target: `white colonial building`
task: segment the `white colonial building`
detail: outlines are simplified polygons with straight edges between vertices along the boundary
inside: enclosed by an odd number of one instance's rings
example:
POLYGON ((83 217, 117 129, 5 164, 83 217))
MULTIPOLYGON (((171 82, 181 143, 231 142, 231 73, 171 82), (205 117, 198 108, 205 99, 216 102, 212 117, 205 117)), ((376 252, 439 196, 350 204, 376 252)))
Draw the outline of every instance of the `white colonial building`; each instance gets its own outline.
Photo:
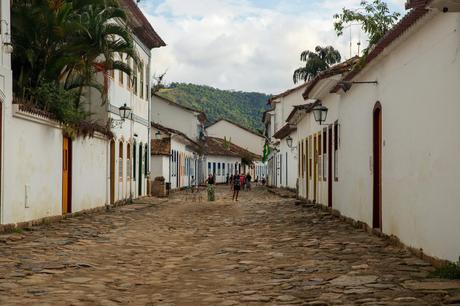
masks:
POLYGON ((239 147, 252 153, 252 157, 258 156, 258 158, 253 160, 252 166, 243 165, 241 171, 245 173, 249 172, 255 180, 256 176, 260 178, 266 176, 266 165, 262 163, 260 157, 262 154, 265 141, 265 137, 264 136, 238 124, 225 119, 220 119, 205 128, 208 136, 225 140, 239 147))
POLYGON ((363 63, 356 66, 350 61, 321 74, 309 83, 304 93, 305 104, 294 109, 288 121, 297 126, 299 154, 299 193, 302 198, 337 209, 344 215, 363 222, 385 234, 397 236, 403 243, 432 257, 456 261, 460 254, 459 190, 457 183, 460 179, 460 164, 455 154, 460 150, 459 121, 457 117, 460 112, 458 85, 460 81, 460 6, 450 1, 411 0, 407 2, 408 13, 369 53, 363 63), (328 109, 326 121, 319 125, 312 114, 320 111, 319 104, 328 109))
POLYGON ((152 179, 159 177, 164 177, 166 183, 171 183, 171 189, 183 188, 191 186, 193 182, 197 185, 202 183, 206 180, 204 157, 201 151, 199 141, 205 136, 204 123, 206 120, 206 116, 203 112, 190 108, 186 107, 155 94, 152 98, 151 117, 151 121, 152 130, 151 134, 152 142, 151 156, 152 172, 152 179))
POLYGON ((288 90, 278 95, 271 97, 268 102, 271 109, 265 112, 262 120, 265 126, 265 135, 271 149, 270 155, 268 157, 268 186, 296 189, 297 180, 297 139, 296 126, 288 123, 286 121, 294 106, 304 104, 302 94, 307 84, 303 84, 294 88, 288 90))
POLYGON ((88 103, 98 125, 91 126, 91 138, 77 137, 72 139, 61 125, 50 114, 26 105, 20 99, 13 99, 10 47, 4 43, 8 42, 10 5, 9 1, 2 1, 0 5, 2 46, 0 55, 1 145, 0 224, 13 224, 95 208, 133 197, 146 195, 146 179, 149 169, 145 152, 149 151, 149 94, 151 48, 162 46, 163 42, 150 25, 133 0, 120 0, 129 17, 129 24, 136 37, 136 46, 144 63, 130 83, 125 75, 115 72, 112 76, 100 74, 100 81, 106 80, 109 85, 109 103, 101 104, 101 97, 89 92, 86 97, 88 103), (119 107, 125 104, 132 109, 132 115, 117 126, 113 125, 112 132, 106 128, 108 122, 115 123, 111 119, 119 120, 119 107))

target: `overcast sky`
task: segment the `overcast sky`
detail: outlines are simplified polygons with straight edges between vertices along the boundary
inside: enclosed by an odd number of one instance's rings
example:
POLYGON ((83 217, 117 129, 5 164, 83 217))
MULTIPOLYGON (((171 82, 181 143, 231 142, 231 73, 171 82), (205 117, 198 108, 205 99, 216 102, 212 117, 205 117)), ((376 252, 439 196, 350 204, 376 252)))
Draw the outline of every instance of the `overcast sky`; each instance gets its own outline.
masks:
MULTIPOLYGON (((140 6, 157 32, 166 41, 167 47, 153 50, 153 71, 158 74, 167 71, 166 82, 187 82, 208 85, 218 88, 262 92, 270 94, 276 94, 294 86, 292 79, 293 71, 300 66, 299 56, 302 50, 311 50, 317 45, 332 45, 341 51, 343 60, 350 57, 350 33, 338 38, 333 30, 333 14, 340 12, 342 7, 353 8, 358 7, 360 0, 141 0, 140 6)), ((352 35, 353 41, 352 55, 357 55, 357 43, 360 37, 364 46, 367 38, 359 34, 359 27, 354 26, 352 35)), ((405 0, 386 0, 392 10, 403 12, 405 0)))

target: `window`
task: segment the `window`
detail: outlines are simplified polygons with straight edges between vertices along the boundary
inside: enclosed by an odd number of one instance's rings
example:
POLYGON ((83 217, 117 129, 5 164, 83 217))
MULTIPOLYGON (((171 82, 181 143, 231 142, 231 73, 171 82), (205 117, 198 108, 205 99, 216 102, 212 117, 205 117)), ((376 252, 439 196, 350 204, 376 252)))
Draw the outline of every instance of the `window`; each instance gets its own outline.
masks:
POLYGON ((137 65, 134 62, 133 65, 133 91, 136 96, 138 92, 138 73, 139 73, 137 65))
POLYGON ((226 165, 224 162, 222 165, 222 175, 225 176, 226 176, 226 172, 225 174, 226 169, 226 165))
POLYGON ((148 150, 148 146, 146 143, 145 147, 144 152, 145 150, 144 160, 145 158, 144 165, 144 172, 146 176, 149 172, 149 168, 148 155, 149 157, 148 150))
POLYGON ((303 142, 298 142, 297 147, 298 153, 297 151, 298 161, 298 177, 303 177, 303 171, 301 171, 301 166, 303 166, 303 154, 301 151, 302 148, 302 151, 303 151, 303 147, 301 148, 301 144, 303 146, 303 142))
MULTIPOLYGON (((128 89, 131 89, 132 87, 132 81, 134 73, 134 70, 132 69, 131 72, 131 77, 128 77, 128 89)), ((131 57, 129 60, 128 58, 128 65, 131 69, 132 67, 133 68, 132 61, 131 57)))
POLYGON ((328 161, 327 154, 327 128, 324 128, 323 131, 323 178, 325 182, 327 179, 327 159, 328 161))
POLYGON ((144 79, 145 67, 144 63, 142 63, 140 71, 140 98, 143 99, 144 99, 144 79))
POLYGON ((208 174, 212 173, 212 169, 211 162, 208 162, 208 174))
POLYGON ((118 164, 119 170, 119 179, 122 180, 123 176, 123 143, 124 142, 120 141, 119 146, 119 166, 118 164))
POLYGON ((176 152, 174 149, 172 152, 171 159, 172 163, 171 161, 171 176, 174 177, 176 176, 176 167, 177 159, 176 152))
POLYGON ((216 173, 216 162, 214 162, 213 165, 213 169, 212 173, 215 177, 216 173))
POLYGON ((122 86, 124 83, 124 72, 120 70, 119 73, 119 81, 122 86))
POLYGON ((135 181, 136 178, 136 142, 134 142, 133 147, 133 177, 135 181))
POLYGON ((338 157, 339 139, 339 125, 337 120, 334 124, 334 177, 335 181, 338 181, 338 157))
POLYGON ((221 163, 218 163, 217 166, 218 167, 217 174, 219 177, 221 174, 221 163))

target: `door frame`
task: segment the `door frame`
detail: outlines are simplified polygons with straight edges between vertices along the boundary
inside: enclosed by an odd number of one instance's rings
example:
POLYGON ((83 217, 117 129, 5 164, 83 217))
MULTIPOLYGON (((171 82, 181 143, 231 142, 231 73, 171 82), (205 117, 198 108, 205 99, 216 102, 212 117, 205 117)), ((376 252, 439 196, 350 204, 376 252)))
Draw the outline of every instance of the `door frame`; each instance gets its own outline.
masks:
POLYGON ((141 197, 142 195, 142 180, 143 182, 142 173, 142 167, 143 155, 142 151, 143 149, 143 145, 141 141, 139 144, 139 163, 138 161, 139 166, 138 171, 139 169, 138 176, 138 180, 139 178, 138 185, 138 197, 141 197))
POLYGON ((113 138, 110 142, 110 158, 109 165, 110 177, 109 198, 109 203, 114 205, 115 201, 115 180, 116 182, 115 175, 115 141, 113 138))
POLYGON ((313 203, 315 203, 316 205, 317 199, 317 195, 318 175, 318 146, 317 137, 316 133, 313 137, 313 147, 314 145, 313 152, 313 199, 313 203))
POLYGON ((67 168, 67 178, 66 182, 67 188, 67 196, 65 199, 63 193, 62 198, 62 213, 67 214, 72 212, 72 156, 72 142, 71 137, 63 136, 63 143, 62 150, 63 154, 62 181, 62 193, 64 189, 64 164, 67 168), (65 164, 64 153, 64 144, 67 139, 67 151, 68 149, 67 158, 67 164, 65 164))
POLYGON ((380 102, 376 102, 373 111, 373 179, 373 228, 382 230, 382 107, 380 102))
POLYGON ((327 146, 328 166, 327 176, 328 184, 328 207, 332 207, 333 205, 333 194, 332 190, 333 186, 333 179, 332 174, 333 176, 332 165, 332 159, 333 161, 332 154, 333 147, 332 136, 333 130, 331 124, 328 128, 327 140, 328 144, 327 146))

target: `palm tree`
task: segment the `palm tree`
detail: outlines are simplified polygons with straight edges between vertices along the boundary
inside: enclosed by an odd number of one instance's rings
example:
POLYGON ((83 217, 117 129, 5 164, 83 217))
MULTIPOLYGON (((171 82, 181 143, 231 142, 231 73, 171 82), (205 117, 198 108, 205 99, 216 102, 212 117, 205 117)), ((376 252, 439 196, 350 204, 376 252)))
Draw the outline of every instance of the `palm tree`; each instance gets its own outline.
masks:
POLYGON ((302 62, 305 62, 305 66, 300 68, 296 69, 293 75, 293 80, 295 84, 302 80, 306 82, 312 79, 317 76, 320 72, 328 69, 332 65, 337 63, 341 61, 341 56, 339 52, 331 46, 323 47, 317 46, 314 52, 306 50, 302 52, 300 58, 302 62))
MULTIPOLYGON (((98 73, 106 73, 111 70, 119 70, 131 75, 133 70, 121 60, 116 60, 118 55, 131 59, 139 67, 140 61, 135 48, 132 33, 126 28, 127 18, 125 12, 120 8, 116 0, 15 0, 12 6, 12 38, 15 50, 13 57, 14 92, 22 98, 32 98, 35 90, 46 84, 55 84, 45 88, 76 92, 75 100, 66 102, 74 103, 73 108, 79 110, 83 89, 90 87, 99 90, 103 98, 106 91, 106 84, 99 83, 96 77, 98 73)), ((34 101, 39 107, 43 107, 43 101, 34 101)))

